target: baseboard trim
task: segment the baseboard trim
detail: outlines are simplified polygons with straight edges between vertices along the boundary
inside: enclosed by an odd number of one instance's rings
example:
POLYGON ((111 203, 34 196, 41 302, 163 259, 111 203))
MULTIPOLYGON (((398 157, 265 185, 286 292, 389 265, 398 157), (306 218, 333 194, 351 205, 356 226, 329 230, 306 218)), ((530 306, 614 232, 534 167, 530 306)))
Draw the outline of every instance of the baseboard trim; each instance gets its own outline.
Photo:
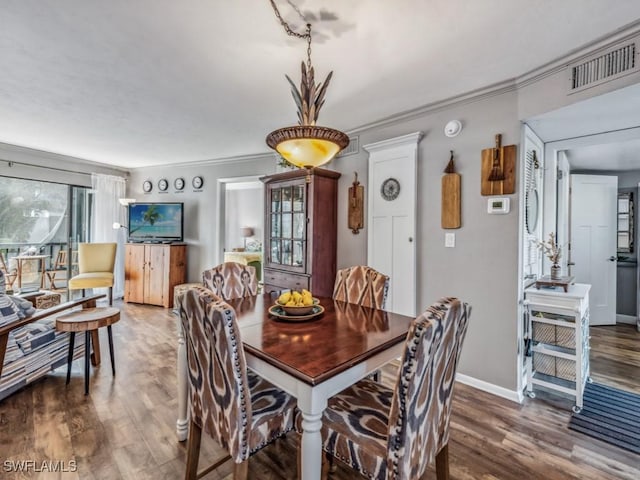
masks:
POLYGON ((636 325, 637 321, 637 317, 629 315, 617 314, 616 317, 616 323, 629 324, 636 325))
POLYGON ((522 403, 524 399, 523 394, 516 391, 510 390, 473 377, 458 373, 456 375, 456 380, 463 384, 470 386, 489 393, 512 401, 518 403, 522 403))

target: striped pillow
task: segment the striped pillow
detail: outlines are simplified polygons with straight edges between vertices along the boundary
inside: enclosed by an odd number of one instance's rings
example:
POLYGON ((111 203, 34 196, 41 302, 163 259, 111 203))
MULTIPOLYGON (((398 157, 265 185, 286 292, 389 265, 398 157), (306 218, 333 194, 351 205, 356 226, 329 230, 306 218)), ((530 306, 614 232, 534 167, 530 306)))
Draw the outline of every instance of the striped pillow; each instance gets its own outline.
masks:
POLYGON ((2 293, 0 296, 0 327, 19 320, 19 313, 17 308, 14 304, 9 297, 2 293))

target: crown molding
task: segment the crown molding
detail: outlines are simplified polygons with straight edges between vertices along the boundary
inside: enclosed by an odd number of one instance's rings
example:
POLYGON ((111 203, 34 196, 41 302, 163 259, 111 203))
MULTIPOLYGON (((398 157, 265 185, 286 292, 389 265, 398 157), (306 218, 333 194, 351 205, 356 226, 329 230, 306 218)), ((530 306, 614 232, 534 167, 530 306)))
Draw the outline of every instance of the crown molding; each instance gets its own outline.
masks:
POLYGON ((121 167, 115 166, 80 158, 13 144, 4 143, 0 142, 0 160, 9 164, 14 164, 28 167, 47 168, 57 169, 62 171, 67 170, 73 173, 83 174, 100 173, 116 174, 125 177, 129 177, 129 170, 121 167))
POLYGON ((394 147, 415 147, 424 135, 421 131, 413 133, 368 144, 361 147, 369 152, 373 152, 394 147))
POLYGON ((434 113, 446 109, 479 101, 511 92, 517 89, 514 78, 505 81, 458 95, 422 106, 415 109, 404 111, 360 126, 346 131, 347 135, 355 135, 371 129, 389 126, 397 123, 411 120, 427 114, 434 113))
POLYGON ((516 77, 515 81, 517 88, 521 88, 530 85, 564 70, 571 64, 605 51, 615 45, 640 35, 640 19, 629 24, 573 50, 568 53, 530 71, 520 76, 516 77))
POLYGON ((275 158, 273 152, 260 153, 234 156, 228 157, 224 157, 217 159, 211 159, 194 161, 181 163, 149 165, 147 166, 132 168, 131 171, 135 171, 173 167, 177 166, 181 167, 195 167, 219 165, 234 163, 245 163, 263 160, 272 162, 275 158))

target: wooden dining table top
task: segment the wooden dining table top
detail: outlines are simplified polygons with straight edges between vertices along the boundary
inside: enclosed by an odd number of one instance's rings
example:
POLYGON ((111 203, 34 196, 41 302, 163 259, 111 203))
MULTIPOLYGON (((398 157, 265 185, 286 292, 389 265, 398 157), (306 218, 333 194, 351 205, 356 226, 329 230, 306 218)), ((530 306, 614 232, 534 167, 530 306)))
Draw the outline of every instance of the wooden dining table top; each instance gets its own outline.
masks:
POLYGON ((227 301, 235 310, 245 351, 271 364, 310 385, 316 385, 400 342, 404 342, 410 325, 414 318, 394 313, 339 301, 326 297, 317 297, 324 308, 324 313, 318 317, 304 322, 291 322, 275 318, 269 314, 268 309, 275 304, 276 295, 268 294, 227 301))

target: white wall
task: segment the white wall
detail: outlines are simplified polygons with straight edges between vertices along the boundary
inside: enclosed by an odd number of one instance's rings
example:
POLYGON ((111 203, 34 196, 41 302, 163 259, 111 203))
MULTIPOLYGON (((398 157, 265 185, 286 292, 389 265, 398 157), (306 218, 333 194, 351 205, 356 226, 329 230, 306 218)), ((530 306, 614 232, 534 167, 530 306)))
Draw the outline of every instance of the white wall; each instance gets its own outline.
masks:
MULTIPOLYGON (((516 389, 518 220, 518 195, 511 195, 511 212, 507 215, 487 215, 487 198, 480 195, 481 149, 493 147, 495 133, 503 134, 503 145, 519 144, 520 126, 517 117, 516 91, 497 96, 444 109, 386 127, 367 130, 360 134, 360 145, 371 143, 418 131, 426 133, 419 145, 418 163, 417 288, 418 311, 422 311, 441 296, 456 296, 472 305, 473 311, 460 365, 460 372, 510 390, 516 389), (444 230, 440 227, 441 183, 450 150, 454 150, 456 168, 462 177, 462 228, 448 231, 456 234, 456 248, 444 248, 444 230), (459 119, 463 125, 462 133, 454 138, 447 138, 442 131, 450 119, 459 119)), ((362 151, 357 155, 337 158, 331 167, 344 173, 339 182, 338 215, 338 268, 366 263, 367 225, 356 235, 347 228, 347 195, 355 170, 367 193, 367 153, 362 151)))
POLYGON ((220 219, 224 217, 224 196, 221 192, 221 184, 217 180, 238 177, 261 176, 275 173, 275 163, 274 155, 269 153, 264 155, 242 158, 230 162, 220 163, 215 162, 175 166, 142 168, 132 170, 127 195, 140 201, 174 201, 183 202, 185 206, 184 240, 187 244, 187 282, 196 282, 201 280, 203 271, 224 261, 221 255, 222 249, 219 229, 220 219), (197 175, 203 176, 204 182, 203 191, 194 191, 191 185, 192 178, 197 175), (173 186, 173 180, 178 177, 186 178, 186 186, 183 192, 176 192, 173 186), (166 193, 158 193, 156 184, 162 177, 169 180, 170 187, 166 193), (154 190, 150 193, 143 193, 141 184, 148 179, 154 183, 154 190))
POLYGON ((227 188, 225 194, 225 243, 223 247, 226 251, 230 251, 234 248, 239 247, 244 247, 244 239, 241 235, 241 230, 244 226, 253 228, 254 233, 253 237, 247 239, 247 241, 258 241, 263 242, 264 202, 264 192, 261 184, 252 188, 230 189, 231 184, 227 184, 227 188))

